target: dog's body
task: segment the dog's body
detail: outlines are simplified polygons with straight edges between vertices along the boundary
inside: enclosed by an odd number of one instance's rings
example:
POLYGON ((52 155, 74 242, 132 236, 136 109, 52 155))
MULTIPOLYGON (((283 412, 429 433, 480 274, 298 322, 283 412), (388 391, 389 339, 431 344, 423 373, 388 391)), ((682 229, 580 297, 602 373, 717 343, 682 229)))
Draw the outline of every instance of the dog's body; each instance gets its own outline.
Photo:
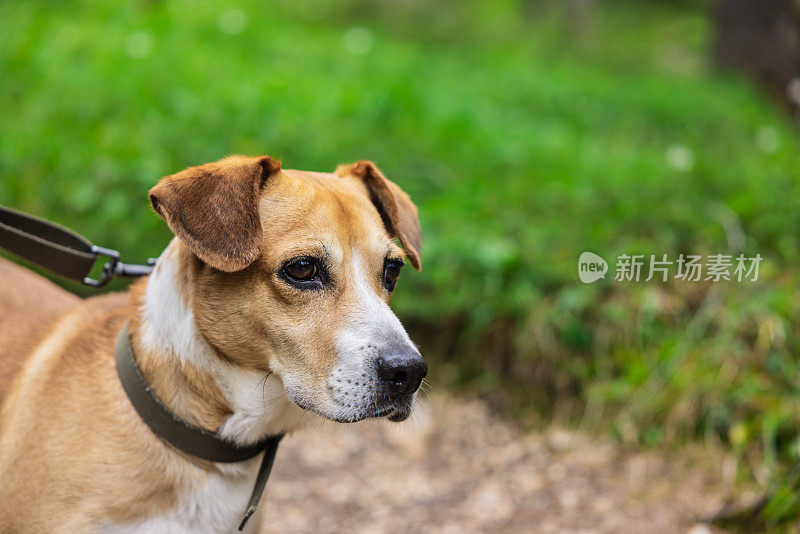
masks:
POLYGON ((243 446, 297 428, 307 411, 341 422, 386 416, 395 421, 409 417, 415 393, 425 372, 424 364, 388 304, 403 252, 392 241, 399 238, 408 259, 419 268, 419 225, 408 197, 366 162, 338 169, 335 175, 283 170, 272 159, 234 157, 169 176, 151 191, 151 202, 178 236, 162 254, 152 275, 134 284, 127 293, 103 295, 82 301, 32 273, 0 259, 0 532, 232 532, 243 513, 262 455, 233 465, 208 462, 182 453, 151 432, 134 409, 121 386, 114 366, 114 345, 127 321, 136 360, 156 395, 178 416, 243 446))

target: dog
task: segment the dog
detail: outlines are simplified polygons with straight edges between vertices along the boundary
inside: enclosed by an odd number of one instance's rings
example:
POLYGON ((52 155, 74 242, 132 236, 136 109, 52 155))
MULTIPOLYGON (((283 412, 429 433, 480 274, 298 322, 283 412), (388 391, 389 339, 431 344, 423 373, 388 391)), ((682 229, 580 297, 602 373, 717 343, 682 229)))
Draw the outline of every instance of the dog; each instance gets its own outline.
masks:
MULTIPOLYGON (((151 431, 132 406, 115 369, 113 348, 126 322, 137 364, 156 396, 179 417, 245 447, 269 436, 291 432, 313 416, 346 423, 377 417, 399 422, 409 417, 427 365, 388 304, 405 261, 421 269, 420 226, 417 209, 408 196, 370 161, 339 166, 333 174, 288 170, 270 157, 233 156, 164 177, 150 192, 151 205, 175 234, 151 273, 122 293, 111 293, 82 300, 16 264, 0 261, 0 533, 87 533, 92 532, 191 533, 235 531, 256 477, 260 457, 229 464, 210 462, 181 452, 151 431)), ((259 521, 250 521, 247 531, 256 532, 259 521)))

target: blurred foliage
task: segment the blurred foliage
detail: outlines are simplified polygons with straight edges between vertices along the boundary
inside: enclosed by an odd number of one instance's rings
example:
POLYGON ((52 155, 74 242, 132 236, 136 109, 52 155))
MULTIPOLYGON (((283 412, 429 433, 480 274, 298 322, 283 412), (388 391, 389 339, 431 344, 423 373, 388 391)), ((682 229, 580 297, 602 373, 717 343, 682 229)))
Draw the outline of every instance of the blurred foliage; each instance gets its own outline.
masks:
MULTIPOLYGON (((394 304, 426 352, 436 357, 433 373, 440 383, 480 392, 531 424, 555 416, 590 429, 609 429, 624 442, 653 444, 699 438, 728 446, 740 463, 743 482, 769 488, 799 458, 800 300, 798 269, 800 233, 800 153, 795 129, 776 106, 745 83, 713 73, 707 62, 710 30, 705 10, 686 2, 587 2, 589 13, 570 12, 571 3, 470 0, 423 1, 239 1, 233 6, 212 2, 165 1, 21 2, 0 3, 0 202, 62 223, 135 261, 159 254, 171 235, 149 207, 146 192, 161 176, 232 153, 273 154, 289 168, 332 170, 339 162, 374 159, 419 204, 423 227, 423 273, 405 273, 394 304), (589 286, 579 283, 575 263, 585 249, 612 261, 620 254, 759 253, 766 258, 757 283, 621 283, 608 279, 589 286)), ((784 487, 768 509, 770 522, 785 516, 798 499, 784 487)))

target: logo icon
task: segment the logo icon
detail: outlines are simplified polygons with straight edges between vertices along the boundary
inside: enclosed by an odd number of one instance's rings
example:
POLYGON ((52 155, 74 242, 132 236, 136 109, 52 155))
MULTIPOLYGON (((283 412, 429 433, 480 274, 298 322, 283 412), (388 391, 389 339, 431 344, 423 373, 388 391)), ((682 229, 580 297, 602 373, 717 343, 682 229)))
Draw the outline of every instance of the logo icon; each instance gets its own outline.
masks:
POLYGON ((603 258, 591 252, 582 252, 579 258, 578 267, 578 273, 580 280, 584 283, 592 283, 602 278, 604 278, 608 270, 608 264, 603 258))

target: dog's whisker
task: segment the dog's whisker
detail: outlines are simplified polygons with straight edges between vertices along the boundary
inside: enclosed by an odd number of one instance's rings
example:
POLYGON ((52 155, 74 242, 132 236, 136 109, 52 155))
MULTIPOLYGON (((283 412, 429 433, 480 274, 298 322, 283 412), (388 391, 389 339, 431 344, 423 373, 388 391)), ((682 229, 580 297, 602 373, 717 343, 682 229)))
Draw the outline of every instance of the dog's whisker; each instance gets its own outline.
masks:
POLYGON ((214 327, 221 321, 236 314, 242 313, 245 309, 240 309, 225 315, 213 323, 210 328, 214 327))
POLYGON ((297 424, 299 426, 301 422, 304 417, 308 412, 308 410, 302 410, 299 418, 297 424))
POLYGON ((271 371, 264 377, 262 387, 262 404, 265 409, 267 408, 265 396, 265 391, 267 380, 272 373, 271 371))
POLYGON ((261 386, 263 382, 263 386, 267 385, 266 384, 266 381, 268 378, 272 373, 272 371, 270 371, 262 378, 259 381, 253 389, 250 394, 250 398, 252 395, 260 385, 261 386))

